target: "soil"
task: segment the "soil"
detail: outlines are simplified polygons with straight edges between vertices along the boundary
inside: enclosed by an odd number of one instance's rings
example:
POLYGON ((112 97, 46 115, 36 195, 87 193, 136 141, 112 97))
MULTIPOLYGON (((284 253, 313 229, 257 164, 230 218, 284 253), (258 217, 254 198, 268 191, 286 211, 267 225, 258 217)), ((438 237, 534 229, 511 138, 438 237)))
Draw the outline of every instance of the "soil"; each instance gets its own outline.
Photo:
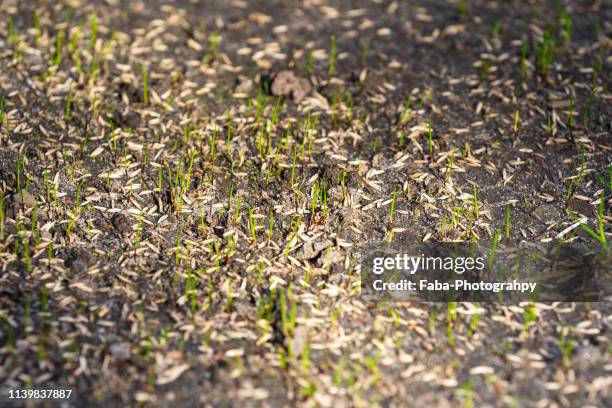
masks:
POLYGON ((489 241, 501 230, 503 245, 549 241, 582 218, 593 234, 578 225, 560 238, 599 248, 610 246, 612 212, 611 3, 604 1, 281 1, 5 1, 0 4, 0 351, 0 388, 71 388, 75 396, 66 406, 467 406, 611 406, 610 302, 502 303, 371 303, 359 297, 361 249, 386 240, 427 241, 489 241))

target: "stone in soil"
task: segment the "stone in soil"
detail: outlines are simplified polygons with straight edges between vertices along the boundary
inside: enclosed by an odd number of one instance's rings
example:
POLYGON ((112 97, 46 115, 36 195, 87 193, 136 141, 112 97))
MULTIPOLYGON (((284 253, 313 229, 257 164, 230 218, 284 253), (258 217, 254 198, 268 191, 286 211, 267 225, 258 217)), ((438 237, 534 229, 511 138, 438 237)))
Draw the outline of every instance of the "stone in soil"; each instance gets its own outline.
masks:
POLYGON ((141 119, 139 114, 133 111, 128 110, 124 112, 115 111, 113 115, 113 119, 115 123, 122 127, 133 128, 138 128, 141 123, 141 119))
POLYGON ((297 256, 299 259, 303 259, 310 260, 315 258, 320 255, 322 251, 333 245, 330 241, 320 241, 314 242, 310 241, 303 244, 302 248, 298 251, 297 256))
POLYGON ((15 194, 14 195, 13 199, 15 206, 22 207, 33 208, 36 204, 36 200, 34 196, 30 193, 24 190, 22 190, 22 191, 15 194))
POLYGON ((544 204, 539 206, 533 211, 532 216, 541 221, 546 223, 548 221, 554 220, 560 217, 562 215, 559 211, 554 205, 550 204, 544 204))
POLYGON ((117 213, 111 218, 111 222, 114 229, 122 233, 126 232, 131 230, 131 223, 129 218, 123 214, 117 213))
POLYGON ((292 71, 284 70, 278 73, 274 78, 271 89, 273 95, 278 96, 290 96, 295 103, 298 103, 303 100, 306 95, 310 92, 311 88, 309 81, 306 79, 297 77, 292 71))
POLYGON ((130 358, 131 354, 131 344, 128 342, 121 342, 117 343, 111 344, 109 350, 110 354, 119 359, 125 360, 130 358))

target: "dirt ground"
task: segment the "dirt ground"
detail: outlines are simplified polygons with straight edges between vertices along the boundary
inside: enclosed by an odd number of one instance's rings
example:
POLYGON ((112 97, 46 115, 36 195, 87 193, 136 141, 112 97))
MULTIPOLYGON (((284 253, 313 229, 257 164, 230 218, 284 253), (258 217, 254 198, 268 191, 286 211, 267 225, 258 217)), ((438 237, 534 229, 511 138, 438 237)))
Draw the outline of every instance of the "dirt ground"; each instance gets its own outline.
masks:
MULTIPOLYGON (((398 240, 421 242, 465 241, 550 242, 556 237, 606 249, 612 238, 612 109, 610 87, 612 4, 608 1, 387 1, 196 1, 2 1, 0 8, 0 388, 71 388, 75 397, 64 406, 206 406, 591 407, 612 407, 611 302, 487 303, 369 302, 360 297, 360 262, 365 244, 398 240)), ((24 401, 13 406, 58 406, 24 401)))

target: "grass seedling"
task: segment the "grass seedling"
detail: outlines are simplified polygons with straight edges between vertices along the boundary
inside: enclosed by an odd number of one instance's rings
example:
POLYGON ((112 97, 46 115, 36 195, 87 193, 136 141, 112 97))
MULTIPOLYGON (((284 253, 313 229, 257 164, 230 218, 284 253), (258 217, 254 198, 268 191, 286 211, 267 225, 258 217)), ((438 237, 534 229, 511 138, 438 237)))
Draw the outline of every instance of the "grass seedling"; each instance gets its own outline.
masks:
POLYGON ((31 233, 33 237, 35 236, 37 223, 38 213, 38 202, 36 202, 34 208, 32 212, 31 221, 31 233))
POLYGON ((228 124, 228 125, 226 137, 226 144, 228 160, 231 162, 232 161, 231 148, 231 142, 232 130, 231 123, 228 124))
MULTIPOLYGON (((19 253, 19 239, 15 239, 14 242, 13 254, 17 260, 17 258, 19 253)), ((16 228, 17 234, 18 236, 21 230, 21 225, 19 220, 16 220, 16 228)))
POLYGON ((336 47, 336 40, 335 36, 331 36, 330 41, 330 50, 329 63, 328 74, 333 76, 335 67, 336 47))
POLYGON ((456 167, 454 166, 456 154, 457 152, 455 148, 453 148, 450 153, 447 160, 448 164, 445 174, 445 177, 447 181, 449 180, 452 175, 453 169, 456 167))
POLYGON ((8 26, 8 35, 9 41, 10 43, 14 43, 16 39, 16 35, 15 33, 13 16, 11 15, 9 15, 8 26))
POLYGON ((335 365, 333 375, 333 382, 336 387, 341 387, 343 383, 345 369, 346 369, 347 362, 347 358, 346 356, 342 356, 339 360, 337 364, 335 365))
POLYGON ((449 324, 453 324, 456 322, 457 318, 457 302, 452 302, 452 301, 447 303, 447 321, 449 324))
POLYGON ((604 213, 605 199, 603 191, 600 196, 600 201, 598 209, 598 232, 593 231, 589 226, 583 223, 579 226, 596 240, 604 247, 607 245, 604 227, 604 213))
POLYGON ((233 305, 233 299, 234 301, 233 293, 232 278, 228 279, 227 288, 227 296, 226 311, 227 313, 231 313, 233 305))
POLYGON ((598 40, 600 39, 601 31, 601 18, 598 16, 596 16, 594 24, 594 35, 596 40, 598 40))
POLYGON ((219 132, 218 127, 215 127, 213 131, 213 132, 210 143, 210 150, 209 155, 211 162, 214 161, 215 156, 216 152, 216 144, 218 133, 219 132))
POLYGON ((466 10, 466 0, 460 0, 459 3, 459 15, 462 20, 465 16, 466 10))
POLYGON ((447 326, 447 338, 451 347, 455 347, 456 342, 454 334, 453 325, 450 323, 448 323, 447 326))
POLYGON ((568 118, 568 125, 570 129, 574 126, 574 100, 573 95, 570 95, 569 103, 568 118))
POLYGON ((560 16, 560 24, 562 28, 562 36, 564 43, 564 45, 568 45, 571 39, 572 24, 572 20, 570 15, 565 11, 561 9, 560 16))
MULTIPOLYGON (((316 115, 312 121, 310 117, 310 113, 309 111, 308 118, 305 129, 305 139, 307 133, 308 137, 308 154, 311 155, 312 151, 312 145, 314 137, 315 129, 319 119, 319 115, 316 115)), ((304 151, 302 155, 302 161, 304 158, 304 151)))
POLYGON ((54 208, 58 208, 57 195, 58 183, 54 181, 53 188, 53 200, 54 208))
POLYGON ((366 66, 368 49, 368 44, 367 42, 363 42, 361 46, 361 66, 364 67, 366 66))
POLYGON ((87 143, 89 143, 89 138, 91 135, 88 130, 86 134, 85 132, 85 137, 83 138, 83 142, 81 145, 81 151, 83 151, 83 153, 87 152, 87 143))
POLYGON ((328 203, 327 188, 327 184, 325 183, 319 182, 319 189, 321 197, 320 200, 322 205, 322 209, 323 217, 326 217, 327 213, 328 203))
POLYGON ((5 108, 5 103, 4 96, 1 96, 0 94, 0 128, 2 127, 6 119, 5 108))
POLYGON ((514 120, 514 124, 513 128, 515 136, 516 137, 518 137, 520 129, 520 115, 518 110, 515 111, 514 120))
POLYGON ((68 221, 66 232, 67 236, 70 236, 71 230, 76 224, 78 219, 78 215, 80 202, 80 197, 85 180, 81 180, 77 187, 75 195, 75 205, 73 211, 73 219, 68 221))
POLYGON ((21 188, 21 176, 23 168, 23 155, 19 153, 17 161, 16 180, 17 191, 21 194, 22 193, 21 188))
POLYGON ((40 39, 41 32, 40 27, 40 17, 39 12, 37 9, 34 14, 34 19, 33 23, 34 25, 34 29, 35 43, 38 43, 40 39))
POLYGON ((143 66, 142 65, 141 70, 143 85, 143 103, 147 106, 149 101, 148 80, 148 73, 145 67, 143 66))
POLYGON ((472 381, 469 381, 464 384, 461 387, 457 392, 459 395, 463 397, 463 408, 473 408, 474 406, 474 398, 473 385, 472 381))
MULTIPOLYGON (((353 110, 354 104, 352 99, 351 94, 348 90, 345 93, 345 104, 347 112, 347 118, 350 122, 353 118, 353 110)), ((310 146, 312 143, 312 138, 311 136, 309 147, 309 154, 310 152, 310 146)))
POLYGON ((592 78, 592 86, 595 87, 595 86, 604 66, 605 57, 604 56, 604 45, 603 40, 600 44, 598 58, 594 66, 594 72, 592 78))
POLYGON ((180 260, 181 250, 182 244, 181 246, 182 238, 182 225, 179 224, 177 235, 175 251, 175 265, 179 266, 180 260))
POLYGON ((510 237, 511 217, 511 211, 510 207, 506 207, 506 220, 505 237, 508 238, 510 237))
POLYGON ((376 137, 372 143, 372 153, 375 154, 377 152, 379 144, 380 144, 380 139, 376 137))
POLYGON ((489 71, 491 67, 491 62, 487 60, 486 60, 482 62, 482 67, 480 75, 480 79, 483 80, 483 81, 488 79, 489 75, 489 71))
POLYGON ((295 184, 295 170, 297 158, 297 149, 294 145, 293 154, 292 164, 291 173, 291 187, 293 190, 293 188, 295 184))
POLYGON ((186 177, 182 172, 181 175, 182 185, 181 192, 181 196, 187 192, 189 187, 191 183, 192 172, 193 170, 193 165, 196 153, 194 149, 190 154, 189 165, 188 167, 186 177))
POLYGON ((267 159, 267 155, 269 138, 269 133, 266 128, 266 124, 264 122, 260 122, 259 131, 257 141, 257 148, 261 159, 265 161, 267 159))
POLYGON ((307 374, 311 365, 310 360, 311 349, 310 342, 307 341, 305 346, 302 352, 301 359, 301 368, 302 374, 307 374))
POLYGON ((306 67, 306 71, 310 73, 312 72, 314 63, 314 59, 313 54, 311 49, 310 48, 307 52, 306 59, 307 57, 306 67))
MULTIPOLYGON (((242 196, 238 196, 236 200, 234 223, 236 226, 237 224, 239 219, 241 206, 242 204, 242 196)), ((230 198, 230 203, 231 201, 231 196, 230 198)))
POLYGON ((256 100, 256 123, 259 124, 262 117, 266 102, 264 97, 262 88, 260 87, 258 90, 258 92, 256 100))
MULTIPOLYGON (((594 93, 592 92, 591 92, 586 102, 585 103, 583 110, 582 118, 583 130, 588 131, 587 125, 588 117, 590 110, 594 97, 594 93)), ((1 126, 1 121, 0 124, 1 126)))
POLYGON ((297 302, 292 293, 291 285, 289 286, 286 291, 280 290, 279 293, 279 298, 281 317, 281 324, 283 333, 288 337, 292 335, 295 327, 297 314, 297 302), (291 302, 291 309, 288 308, 288 303, 291 302))
POLYGON ((113 127, 111 131, 111 138, 113 153, 115 153, 117 149, 117 142, 116 133, 116 129, 113 127))
POLYGON ((0 196, 0 241, 3 241, 4 237, 4 227, 5 222, 4 201, 4 197, 1 193, 0 196))
POLYGON ((477 301, 475 304, 476 309, 475 312, 470 319, 468 326, 468 336, 470 337, 476 332, 479 322, 479 311, 478 313, 479 304, 477 301))
POLYGON ((433 142, 433 135, 432 120, 430 119, 428 123, 428 136, 429 156, 429 160, 433 162, 434 161, 433 150, 434 147, 433 142))
POLYGON ((214 31, 209 37, 208 44, 209 48, 209 52, 212 59, 216 59, 218 52, 218 48, 220 40, 220 37, 217 31, 214 31))
POLYGON ((279 114, 281 106, 281 99, 279 98, 277 98, 272 115, 270 122, 271 122, 271 127, 273 128, 277 122, 279 117, 279 114))
POLYGON ((559 338, 559 348, 561 352, 562 358, 562 363, 563 367, 568 368, 571 364, 571 358, 573 354, 575 348, 577 344, 575 341, 571 340, 568 341, 565 332, 565 327, 561 332, 559 338))
POLYGON ((90 50, 94 51, 97 38, 97 17, 95 13, 92 13, 91 17, 90 18, 90 50))
POLYGON ((391 223, 392 222, 395 208, 396 196, 396 189, 395 186, 392 195, 390 206, 389 217, 389 223, 391 223))
POLYGON ((21 55, 21 48, 19 43, 19 39, 16 33, 14 26, 13 16, 9 14, 8 31, 8 42, 14 47, 15 53, 15 59, 20 59, 21 55))
POLYGON ((491 37, 494 39, 498 38, 501 29, 501 25, 499 20, 495 20, 492 27, 491 32, 491 37))
POLYGON ((197 292, 196 287, 197 282, 196 280, 196 276, 190 269, 187 275, 185 285, 185 296, 189 299, 192 316, 196 312, 197 308, 197 300, 196 296, 197 292))
POLYGON ((217 241, 214 242, 215 262, 215 266, 216 272, 219 272, 220 271, 221 251, 221 243, 217 241))
POLYGON ((430 309, 428 313, 428 332, 432 337, 435 333, 435 325, 436 319, 438 315, 438 310, 435 306, 434 308, 430 309))
POLYGON ((30 254, 29 239, 27 235, 22 236, 22 246, 24 251, 23 254, 26 267, 26 271, 29 273, 32 271, 30 254))
POLYGON ((343 202, 344 202, 348 194, 348 188, 347 184, 348 174, 346 170, 344 170, 340 178, 340 184, 342 188, 343 198, 343 202))
POLYGON ((13 327, 9 321, 3 317, 0 317, 0 323, 2 323, 3 331, 6 335, 6 343, 12 355, 16 350, 16 341, 15 332, 13 327))
POLYGON ((342 89, 339 89, 337 94, 332 95, 332 99, 331 112, 332 110, 331 118, 332 124, 337 125, 339 121, 338 121, 337 117, 340 105, 342 101, 342 89))
POLYGON ((536 321, 537 317, 537 315, 535 305, 533 302, 529 302, 524 308, 523 319, 524 320, 523 325, 524 333, 527 334, 530 327, 532 323, 536 321))
POLYGON ((291 225, 291 232, 288 238, 287 243, 285 249, 285 256, 288 256, 288 254, 291 248, 293 239, 294 239, 301 223, 302 215, 301 215, 296 218, 296 219, 292 220, 291 225))
POLYGON ((448 220, 446 216, 442 216, 441 221, 441 226, 440 231, 441 241, 445 241, 446 237, 446 227, 448 224, 448 220))
POLYGON ((599 176, 597 176, 597 181, 605 188, 606 188, 612 192, 612 164, 611 164, 607 166, 608 174, 608 179, 607 183, 606 181, 603 177, 599 176))
POLYGON ((206 233, 206 224, 204 215, 203 208, 202 204, 200 204, 200 215, 199 213, 200 219, 200 227, 202 231, 202 233, 206 233))
POLYGON ((288 365, 287 360, 286 352, 285 351, 282 347, 278 347, 278 356, 279 366, 284 370, 286 370, 288 365))
POLYGON ((400 149, 402 149, 404 146, 405 140, 404 142, 405 137, 405 133, 404 131, 400 131, 398 134, 399 144, 400 149))
POLYGON ((253 208, 249 208, 248 211, 248 224, 252 239, 255 244, 256 241, 256 231, 257 221, 254 219, 253 214, 253 208))
POLYGON ((274 215, 272 210, 270 210, 269 217, 269 225, 267 237, 269 243, 271 240, 272 234, 275 222, 274 215))
POLYGON ((475 184, 473 186, 473 194, 472 203, 474 219, 477 220, 479 215, 479 205, 477 197, 477 188, 475 184))
POLYGON ((80 75, 82 73, 81 62, 79 52, 79 48, 80 31, 80 27, 77 27, 73 32, 70 37, 70 41, 69 48, 71 52, 73 60, 74 60, 77 71, 80 75))
POLYGON ((548 112, 547 115, 547 123, 546 127, 548 136, 552 136, 553 134, 553 117, 551 112, 548 112))
POLYGON ((501 230, 498 229, 495 234, 494 236, 492 245, 489 251, 488 258, 488 268, 491 268, 493 264, 496 251, 499 242, 501 238, 501 230))
POLYGON ((90 84, 93 84, 95 80, 97 77, 99 70, 99 58, 95 56, 92 60, 87 72, 87 75, 89 79, 90 84))
POLYGON ((400 117, 400 125, 404 125, 404 124, 408 123, 411 118, 411 114, 410 110, 411 104, 411 95, 409 95, 405 101, 403 111, 400 117))
POLYGON ((304 279, 304 283, 306 286, 309 285, 310 280, 312 275, 312 269, 309 263, 306 264, 307 271, 304 279))
POLYGON ((536 42, 534 46, 536 57, 536 65, 539 71, 542 75, 546 76, 556 54, 556 42, 553 33, 552 28, 548 28, 544 33, 541 40, 536 42))
POLYGON ((56 37, 56 44, 55 53, 52 62, 52 66, 58 67, 61 63, 62 54, 62 50, 64 38, 64 31, 59 31, 56 37))

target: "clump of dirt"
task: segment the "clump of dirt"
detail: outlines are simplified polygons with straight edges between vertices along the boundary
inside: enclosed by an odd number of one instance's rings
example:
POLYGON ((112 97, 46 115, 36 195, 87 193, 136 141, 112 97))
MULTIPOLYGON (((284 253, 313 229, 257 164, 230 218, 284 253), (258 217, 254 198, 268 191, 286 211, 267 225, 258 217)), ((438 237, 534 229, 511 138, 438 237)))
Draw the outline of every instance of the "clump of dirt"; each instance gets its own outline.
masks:
POLYGON ((272 94, 276 96, 290 96, 295 103, 299 103, 307 96, 311 89, 310 84, 307 79, 297 77, 292 71, 284 70, 276 74, 272 82, 271 89, 272 94))

